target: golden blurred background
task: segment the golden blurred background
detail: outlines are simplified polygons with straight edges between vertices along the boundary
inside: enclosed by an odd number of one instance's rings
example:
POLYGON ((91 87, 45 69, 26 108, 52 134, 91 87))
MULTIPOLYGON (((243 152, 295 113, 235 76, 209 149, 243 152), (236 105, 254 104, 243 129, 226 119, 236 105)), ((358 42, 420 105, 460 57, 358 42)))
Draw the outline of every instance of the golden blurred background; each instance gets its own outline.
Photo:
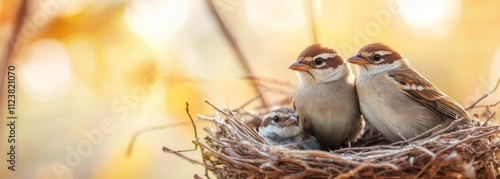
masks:
MULTIPOLYGON (((185 111, 185 102, 189 102, 191 114, 214 115, 213 109, 202 101, 207 98, 216 105, 224 107, 238 107, 257 94, 250 82, 242 78, 251 75, 297 84, 296 74, 287 68, 304 48, 315 41, 314 33, 318 41, 336 49, 345 57, 351 56, 362 46, 371 42, 384 42, 403 53, 414 67, 442 90, 463 105, 468 106, 492 87, 500 76, 500 1, 483 2, 446 0, 437 1, 429 0, 326 1, 316 0, 215 0, 209 1, 191 0, 28 0, 23 18, 19 16, 23 1, 0 1, 0 52, 4 74, 8 64, 16 67, 16 172, 8 170, 8 139, 6 76, 2 77, 0 144, 1 157, 0 174, 4 178, 189 178, 196 174, 204 175, 203 167, 192 164, 174 155, 162 152, 163 145, 175 150, 191 149, 194 134, 185 111), (247 61, 252 74, 245 69, 218 23, 217 17, 221 18, 247 61), (128 144, 135 133, 146 128, 171 125, 167 128, 144 133, 137 138, 132 155, 126 158, 128 144), (21 25, 14 48, 8 49, 18 21, 21 25), (213 3, 217 13, 210 9, 209 2, 213 3)), ((288 95, 265 94, 268 106, 275 104, 288 95)), ((496 93, 480 104, 489 104, 500 100, 500 95, 496 93)), ((189 157, 200 160, 200 152, 184 153, 189 157)), ((251 109, 261 104, 257 101, 246 108, 251 109)), ((285 88, 285 92, 293 95, 294 88, 285 88)), ((197 122, 199 131, 208 124, 197 122)))

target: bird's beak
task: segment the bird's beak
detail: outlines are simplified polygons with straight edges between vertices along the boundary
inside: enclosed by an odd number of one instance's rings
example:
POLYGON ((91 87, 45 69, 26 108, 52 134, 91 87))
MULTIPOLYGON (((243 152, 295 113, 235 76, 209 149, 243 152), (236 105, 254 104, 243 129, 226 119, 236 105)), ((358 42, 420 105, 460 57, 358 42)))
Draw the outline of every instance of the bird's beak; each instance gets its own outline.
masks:
POLYGON ((289 69, 297 71, 302 71, 304 72, 309 70, 310 69, 312 68, 307 65, 303 64, 298 61, 296 61, 296 62, 292 64, 289 68, 289 69))
POLYGON ((368 64, 369 63, 365 60, 361 58, 356 55, 355 55, 351 57, 346 61, 353 64, 362 65, 368 64))
POLYGON ((297 125, 298 123, 298 122, 297 118, 296 118, 292 116, 290 117, 288 117, 290 118, 281 124, 284 126, 290 126, 297 125))

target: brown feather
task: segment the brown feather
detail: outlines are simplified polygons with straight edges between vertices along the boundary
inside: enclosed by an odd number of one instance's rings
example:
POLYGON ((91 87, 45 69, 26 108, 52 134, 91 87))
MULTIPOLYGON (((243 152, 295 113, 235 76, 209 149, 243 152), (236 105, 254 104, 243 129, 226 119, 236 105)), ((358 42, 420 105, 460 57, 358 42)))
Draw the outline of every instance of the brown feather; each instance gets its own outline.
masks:
POLYGON ((337 54, 337 52, 331 48, 325 46, 319 43, 317 43, 309 46, 305 49, 299 54, 299 58, 302 57, 313 57, 322 53, 328 53, 337 54))
POLYGON ((358 54, 356 55, 359 57, 372 64, 391 64, 394 62, 403 58, 401 54, 389 46, 385 44, 381 43, 373 43, 367 45, 360 49, 358 54), (378 62, 377 62, 372 59, 372 55, 378 51, 389 51, 393 54, 382 55, 383 60, 378 62))
POLYGON ((336 68, 340 65, 344 63, 344 61, 343 57, 339 54, 335 50, 331 48, 318 43, 309 46, 301 52, 298 58, 298 61, 303 64, 310 66, 312 68, 322 69, 327 68, 336 68), (311 59, 314 57, 324 53, 335 54, 335 57, 326 59, 324 59, 326 64, 318 68, 317 68, 315 63, 314 62, 315 59, 311 59))
POLYGON ((471 120, 469 116, 462 106, 455 101, 450 97, 445 94, 438 89, 430 82, 417 72, 413 70, 397 69, 388 72, 389 76, 391 77, 400 84, 405 84, 406 88, 402 88, 409 97, 419 102, 428 108, 442 116, 453 120, 461 118, 464 118, 464 122, 470 123, 471 120), (419 87, 419 89, 415 89, 411 88, 413 86, 419 87))

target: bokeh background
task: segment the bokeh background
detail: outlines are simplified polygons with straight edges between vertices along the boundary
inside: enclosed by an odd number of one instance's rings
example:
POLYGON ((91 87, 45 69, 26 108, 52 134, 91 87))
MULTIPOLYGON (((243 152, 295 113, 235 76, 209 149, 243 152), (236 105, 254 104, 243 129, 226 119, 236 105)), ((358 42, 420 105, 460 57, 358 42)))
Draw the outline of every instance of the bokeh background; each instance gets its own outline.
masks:
MULTIPOLYGON (((266 105, 273 105, 293 94, 297 83, 295 73, 287 69, 304 47, 317 41, 337 49, 345 58, 351 56, 362 46, 371 42, 384 42, 403 53, 414 67, 442 90, 463 105, 468 106, 492 87, 500 76, 500 1, 483 2, 447 0, 380 0, 374 1, 266 0, 123 0, 28 0, 24 13, 19 13, 24 1, 2 1, 0 3, 0 52, 2 63, 0 147, 0 177, 9 178, 190 178, 195 174, 204 174, 203 168, 162 151, 163 145, 175 150, 192 149, 193 131, 185 111, 185 102, 189 102, 191 114, 214 115, 214 110, 202 101, 208 99, 218 106, 231 108, 239 106, 258 94, 252 82, 244 77, 250 75, 288 83, 292 85, 264 94, 266 105), (6 92, 5 71, 7 64, 16 66, 17 87, 16 172, 7 171, 8 132, 6 117, 6 92), (134 134, 146 128, 168 126, 163 129, 143 133, 138 137, 131 157, 126 157, 127 148, 134 134), (232 36, 237 48, 227 38, 228 33, 232 36), (222 21, 228 32, 224 33, 218 18, 222 21), (16 40, 14 46, 10 47, 13 36, 16 40), (244 59, 237 57, 239 49, 244 59)), ((495 93, 480 104, 489 104, 500 100, 500 95, 495 93)), ((273 90, 272 83, 259 83, 260 90, 273 90)), ((263 105, 262 100, 258 100, 245 107, 249 109, 263 105)), ((184 154, 195 159, 201 159, 197 151, 184 154)), ((208 124, 196 122, 199 130, 208 124)))

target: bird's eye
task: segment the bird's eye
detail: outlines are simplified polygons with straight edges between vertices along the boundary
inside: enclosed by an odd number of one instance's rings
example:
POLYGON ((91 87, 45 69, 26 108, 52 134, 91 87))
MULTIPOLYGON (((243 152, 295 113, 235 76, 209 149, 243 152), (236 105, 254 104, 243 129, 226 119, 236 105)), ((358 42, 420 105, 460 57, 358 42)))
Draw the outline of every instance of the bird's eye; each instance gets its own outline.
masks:
POLYGON ((381 56, 382 55, 376 54, 373 55, 373 60, 376 61, 380 61, 382 59, 381 56))
POLYGON ((279 120, 279 118, 276 114, 274 117, 273 115, 273 120, 274 122, 278 122, 279 120))
POLYGON ((317 65, 321 65, 323 62, 323 58, 316 58, 315 61, 316 66, 317 65))

